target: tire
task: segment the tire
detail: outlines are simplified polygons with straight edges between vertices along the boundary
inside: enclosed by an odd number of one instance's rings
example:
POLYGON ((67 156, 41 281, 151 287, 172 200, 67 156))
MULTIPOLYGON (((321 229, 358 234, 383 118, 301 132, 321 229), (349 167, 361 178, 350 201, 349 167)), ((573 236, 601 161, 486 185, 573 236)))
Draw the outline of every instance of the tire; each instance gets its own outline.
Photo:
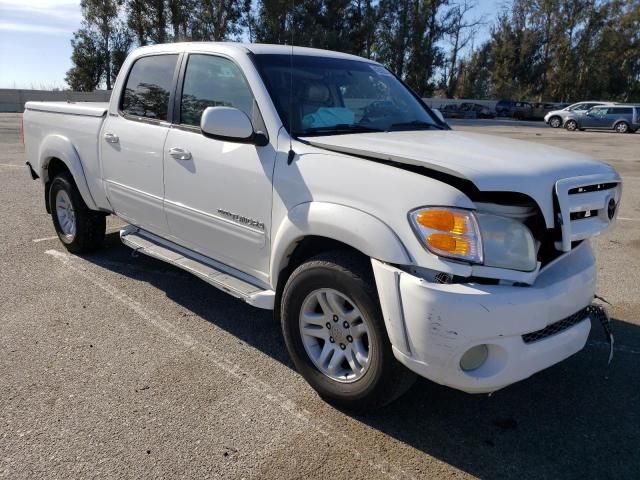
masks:
POLYGON ((615 124, 614 129, 617 133, 628 133, 630 132, 630 128, 627 122, 622 121, 615 124))
POLYGON ((286 345, 297 370, 322 398, 337 406, 362 413, 368 412, 391 402, 408 390, 415 380, 416 375, 399 363, 393 355, 380 308, 377 292, 368 260, 346 252, 334 251, 314 257, 295 269, 287 281, 282 296, 282 328, 286 345), (337 364, 335 372, 330 371, 333 359, 343 359, 337 364), (313 335, 303 335, 303 326, 305 332, 314 331, 313 335), (366 350, 366 359, 358 352, 366 350), (323 356, 325 349, 332 352, 323 356))
POLYGON ((569 131, 576 131, 578 128, 577 122, 575 120, 569 119, 565 124, 565 129, 569 131))
POLYGON ((556 116, 549 118, 549 123, 548 123, 551 128, 558 128, 562 126, 562 120, 560 117, 556 116))
POLYGON ((49 191, 49 203, 51 207, 51 214, 55 230, 66 249, 73 253, 85 253, 94 251, 100 247, 104 239, 106 227, 106 215, 101 212, 92 211, 87 207, 80 194, 71 175, 64 171, 53 178, 49 191))

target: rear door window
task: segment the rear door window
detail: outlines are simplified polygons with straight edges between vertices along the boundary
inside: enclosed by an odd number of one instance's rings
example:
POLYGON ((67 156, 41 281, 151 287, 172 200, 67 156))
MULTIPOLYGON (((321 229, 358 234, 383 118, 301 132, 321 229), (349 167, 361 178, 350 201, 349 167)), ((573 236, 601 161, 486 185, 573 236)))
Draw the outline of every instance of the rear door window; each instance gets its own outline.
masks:
POLYGON ((167 120, 169 107, 170 96, 178 55, 173 54, 169 55, 156 55, 144 57, 136 60, 129 73, 123 94, 121 98, 120 109, 124 114, 161 121, 167 120))

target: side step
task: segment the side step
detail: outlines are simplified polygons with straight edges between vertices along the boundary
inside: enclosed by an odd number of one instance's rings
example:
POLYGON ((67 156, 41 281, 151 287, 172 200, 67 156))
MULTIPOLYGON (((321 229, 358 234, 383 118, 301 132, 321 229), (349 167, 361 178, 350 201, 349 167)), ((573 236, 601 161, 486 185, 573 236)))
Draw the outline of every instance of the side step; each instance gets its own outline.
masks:
POLYGON ((273 309, 275 301, 275 292, 271 290, 265 290, 240 277, 245 275, 229 267, 191 251, 162 238, 131 225, 128 225, 120 231, 120 238, 123 243, 136 251, 176 266, 195 275, 213 286, 228 293, 233 296, 240 299, 253 306, 265 309, 273 309))

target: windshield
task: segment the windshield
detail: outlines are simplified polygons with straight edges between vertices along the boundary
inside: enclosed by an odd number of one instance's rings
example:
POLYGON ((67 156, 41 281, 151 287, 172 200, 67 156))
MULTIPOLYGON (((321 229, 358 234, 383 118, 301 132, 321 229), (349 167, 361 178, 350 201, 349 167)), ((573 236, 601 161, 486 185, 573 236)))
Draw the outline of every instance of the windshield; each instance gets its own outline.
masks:
POLYGON ((340 59, 316 56, 288 55, 259 54, 254 56, 259 70, 287 130, 297 136, 328 135, 380 131, 441 129, 445 128, 417 98, 399 80, 383 67, 363 61, 340 59))

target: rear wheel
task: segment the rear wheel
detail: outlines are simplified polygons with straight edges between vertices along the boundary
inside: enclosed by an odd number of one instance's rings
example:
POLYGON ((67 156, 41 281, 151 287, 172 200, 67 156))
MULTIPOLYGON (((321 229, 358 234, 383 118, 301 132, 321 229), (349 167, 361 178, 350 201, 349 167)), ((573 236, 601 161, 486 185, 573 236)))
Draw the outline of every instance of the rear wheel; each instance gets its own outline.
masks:
POLYGON ((556 115, 549 120, 549 126, 553 128, 558 128, 562 126, 562 119, 556 115))
POLYGON ((59 174, 52 180, 49 192, 49 199, 54 227, 60 239, 68 251, 75 253, 81 253, 93 251, 100 247, 104 238, 106 227, 106 217, 104 213, 92 211, 87 207, 80 194, 70 173, 65 172, 59 174))
POLYGON ((284 288, 282 300, 282 326, 286 344, 296 368, 312 387, 326 400, 340 406, 363 412, 388 404, 406 391, 414 383, 415 375, 399 363, 393 355, 380 309, 378 297, 371 270, 364 258, 360 259, 344 252, 336 251, 315 257, 298 267, 290 276, 284 288))
POLYGON ((575 131, 578 129, 578 125, 576 121, 569 119, 565 124, 565 126, 566 130, 571 131, 575 131))
POLYGON ((630 130, 629 125, 625 122, 618 122, 614 127, 615 131, 618 133, 628 133, 630 130))

